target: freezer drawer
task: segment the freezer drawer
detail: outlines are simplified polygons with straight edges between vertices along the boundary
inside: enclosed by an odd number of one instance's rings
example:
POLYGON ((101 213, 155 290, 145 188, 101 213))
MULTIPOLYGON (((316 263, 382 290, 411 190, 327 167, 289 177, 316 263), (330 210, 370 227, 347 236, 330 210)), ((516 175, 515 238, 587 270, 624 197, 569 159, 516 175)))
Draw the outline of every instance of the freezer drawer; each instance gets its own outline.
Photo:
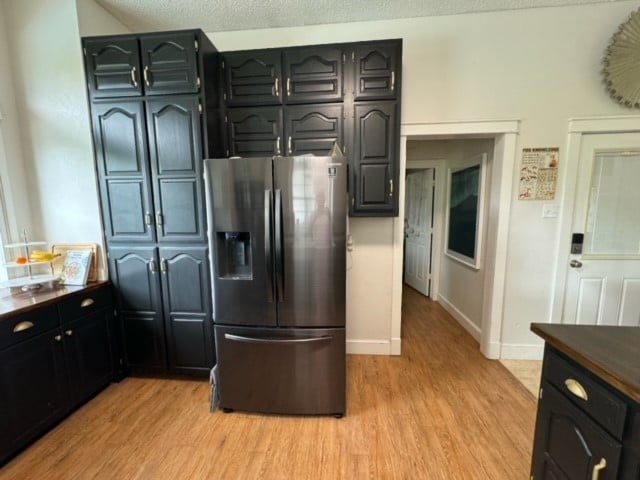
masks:
POLYGON ((257 412, 285 414, 345 414, 345 328, 300 329, 258 328, 215 326, 219 379, 220 406, 224 408, 257 412))

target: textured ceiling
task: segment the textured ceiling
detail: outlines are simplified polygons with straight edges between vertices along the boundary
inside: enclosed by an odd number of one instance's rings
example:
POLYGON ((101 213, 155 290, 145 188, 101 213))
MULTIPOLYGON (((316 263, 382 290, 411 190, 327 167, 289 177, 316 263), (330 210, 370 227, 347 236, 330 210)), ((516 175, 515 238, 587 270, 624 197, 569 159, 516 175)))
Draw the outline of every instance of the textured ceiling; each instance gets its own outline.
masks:
POLYGON ((227 31, 296 26, 432 16, 501 10, 595 3, 603 3, 616 0, 221 0, 95 0, 131 30, 136 32, 200 27, 207 32, 227 31))

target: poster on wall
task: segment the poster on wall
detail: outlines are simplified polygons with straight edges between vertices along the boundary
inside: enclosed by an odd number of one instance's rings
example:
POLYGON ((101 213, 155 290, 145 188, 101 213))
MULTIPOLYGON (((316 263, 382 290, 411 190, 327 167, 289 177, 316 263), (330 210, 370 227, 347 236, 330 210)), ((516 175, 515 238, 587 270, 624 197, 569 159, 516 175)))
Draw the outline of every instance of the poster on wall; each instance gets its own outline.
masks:
POLYGON ((520 169, 519 196, 519 200, 553 200, 555 197, 558 173, 559 155, 559 148, 555 147, 548 147, 544 148, 523 148, 522 160, 520 169))

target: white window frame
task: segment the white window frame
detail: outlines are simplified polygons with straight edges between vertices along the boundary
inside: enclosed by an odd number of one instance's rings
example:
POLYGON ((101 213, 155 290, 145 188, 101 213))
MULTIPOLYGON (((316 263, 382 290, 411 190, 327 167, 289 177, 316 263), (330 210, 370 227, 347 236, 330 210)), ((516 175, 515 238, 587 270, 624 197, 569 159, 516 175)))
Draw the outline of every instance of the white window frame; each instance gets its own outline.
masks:
POLYGON ((4 266, 5 262, 5 254, 4 243, 10 242, 10 234, 8 213, 8 209, 5 194, 4 185, 6 181, 6 176, 5 176, 7 161, 2 132, 2 124, 3 116, 1 111, 0 113, 0 282, 7 280, 7 270, 4 266))

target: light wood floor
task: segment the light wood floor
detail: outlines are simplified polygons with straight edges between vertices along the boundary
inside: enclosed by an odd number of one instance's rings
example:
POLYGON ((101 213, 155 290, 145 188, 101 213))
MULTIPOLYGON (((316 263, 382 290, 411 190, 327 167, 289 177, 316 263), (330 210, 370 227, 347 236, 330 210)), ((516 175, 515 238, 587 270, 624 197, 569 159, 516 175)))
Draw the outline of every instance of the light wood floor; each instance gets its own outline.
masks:
POLYGON ((403 353, 400 357, 348 356, 348 416, 339 420, 332 417, 291 417, 219 412, 208 413, 208 383, 204 381, 129 378, 108 388, 0 470, 1 479, 224 479, 369 479, 516 480, 528 478, 535 414, 535 399, 499 362, 486 360, 478 351, 478 345, 439 305, 405 287, 403 302, 403 353))

